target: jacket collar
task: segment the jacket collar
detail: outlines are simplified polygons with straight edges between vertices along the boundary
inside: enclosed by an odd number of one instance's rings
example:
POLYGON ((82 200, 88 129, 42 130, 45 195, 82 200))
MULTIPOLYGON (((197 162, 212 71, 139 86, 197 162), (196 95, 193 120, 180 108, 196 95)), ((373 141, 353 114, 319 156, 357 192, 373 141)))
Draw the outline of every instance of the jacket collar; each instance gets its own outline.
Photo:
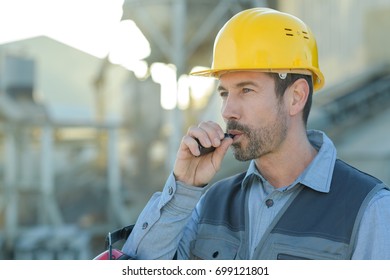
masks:
MULTIPOLYGON (((281 192, 291 188, 299 183, 311 188, 316 191, 327 193, 330 189, 330 185, 337 154, 335 146, 331 140, 324 132, 317 130, 310 130, 306 132, 310 143, 319 151, 313 160, 294 182, 290 185, 279 189, 281 192)), ((254 176, 258 177, 263 184, 269 184, 261 174, 257 168, 254 160, 252 160, 249 166, 245 177, 242 183, 242 187, 244 188, 250 185, 254 176)))

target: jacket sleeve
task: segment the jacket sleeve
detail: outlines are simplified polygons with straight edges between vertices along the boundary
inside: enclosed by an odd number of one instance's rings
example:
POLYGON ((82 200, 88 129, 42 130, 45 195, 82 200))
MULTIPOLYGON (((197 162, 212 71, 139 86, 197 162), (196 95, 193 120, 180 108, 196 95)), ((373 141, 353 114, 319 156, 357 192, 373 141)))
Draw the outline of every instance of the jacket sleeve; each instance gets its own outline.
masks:
MULTIPOLYGON (((162 191, 154 194, 149 201, 139 216, 132 232, 126 241, 122 249, 124 253, 136 259, 172 259, 177 251, 180 241, 182 240, 184 229, 191 218, 192 212, 205 190, 201 188, 185 185, 175 181, 173 173, 171 173, 162 191)), ((189 240, 186 242, 181 241, 181 252, 185 255, 189 255, 189 240)))
POLYGON ((376 194, 371 200, 364 212, 358 232, 356 244, 352 257, 352 259, 356 259, 361 260, 365 259, 380 260, 390 260, 390 241, 389 237, 390 227, 390 191, 387 189, 383 189, 376 194))

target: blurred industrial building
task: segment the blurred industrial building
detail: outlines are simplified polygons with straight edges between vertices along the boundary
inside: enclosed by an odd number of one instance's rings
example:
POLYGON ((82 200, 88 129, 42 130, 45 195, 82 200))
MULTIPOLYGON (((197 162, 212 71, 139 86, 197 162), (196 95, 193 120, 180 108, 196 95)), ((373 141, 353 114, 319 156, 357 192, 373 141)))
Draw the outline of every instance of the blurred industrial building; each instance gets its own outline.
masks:
MULTIPOLYGON (((172 167, 178 145, 188 126, 210 119, 220 122, 218 97, 213 92, 214 81, 190 80, 187 75, 193 67, 209 67, 211 62, 212 46, 216 33, 231 16, 243 9, 258 6, 266 6, 294 14, 306 22, 316 36, 320 57, 320 66, 325 75, 326 83, 325 88, 315 94, 309 128, 324 130, 330 135, 338 149, 339 157, 390 184, 390 37, 386 36, 390 26, 390 0, 330 0, 326 1, 298 0, 283 1, 205 0, 123 0, 121 20, 133 20, 150 44, 150 54, 141 61, 146 68, 140 73, 127 65, 115 62, 107 56, 102 58, 94 56, 49 36, 41 35, 0 44, 0 259, 91 259, 104 249, 104 238, 108 232, 133 223, 152 193, 161 189, 172 167), (160 67, 164 73, 174 73, 166 78, 159 78, 153 72, 160 67), (196 96, 196 86, 204 82, 203 94, 196 96), (165 103, 164 94, 172 94, 174 103, 165 103), (166 85, 166 79, 174 79, 174 91, 166 85)), ((238 163, 229 153, 216 180, 245 169, 248 163, 238 163)))

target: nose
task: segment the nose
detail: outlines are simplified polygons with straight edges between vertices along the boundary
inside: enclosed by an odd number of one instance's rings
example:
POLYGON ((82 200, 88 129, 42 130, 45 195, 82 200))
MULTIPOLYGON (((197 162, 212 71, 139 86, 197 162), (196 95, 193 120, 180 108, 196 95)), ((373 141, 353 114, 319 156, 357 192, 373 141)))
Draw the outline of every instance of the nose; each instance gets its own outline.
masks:
POLYGON ((231 94, 223 100, 221 111, 222 116, 225 121, 234 119, 237 120, 240 118, 239 109, 239 102, 237 102, 232 94, 231 94))

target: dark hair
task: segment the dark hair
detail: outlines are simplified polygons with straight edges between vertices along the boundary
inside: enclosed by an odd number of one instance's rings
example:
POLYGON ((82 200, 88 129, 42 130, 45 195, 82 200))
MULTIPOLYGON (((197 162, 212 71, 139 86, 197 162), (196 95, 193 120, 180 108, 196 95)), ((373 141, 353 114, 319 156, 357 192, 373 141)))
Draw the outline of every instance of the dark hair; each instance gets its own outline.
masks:
POLYGON ((309 75, 300 74, 288 73, 285 79, 280 78, 279 74, 277 73, 269 73, 272 78, 274 79, 275 83, 275 89, 276 93, 279 98, 283 97, 284 94, 287 88, 293 84, 293 83, 299 79, 305 79, 307 82, 309 86, 309 94, 305 105, 303 111, 303 119, 305 126, 307 125, 308 117, 311 109, 312 103, 313 88, 313 84, 312 77, 309 75))

